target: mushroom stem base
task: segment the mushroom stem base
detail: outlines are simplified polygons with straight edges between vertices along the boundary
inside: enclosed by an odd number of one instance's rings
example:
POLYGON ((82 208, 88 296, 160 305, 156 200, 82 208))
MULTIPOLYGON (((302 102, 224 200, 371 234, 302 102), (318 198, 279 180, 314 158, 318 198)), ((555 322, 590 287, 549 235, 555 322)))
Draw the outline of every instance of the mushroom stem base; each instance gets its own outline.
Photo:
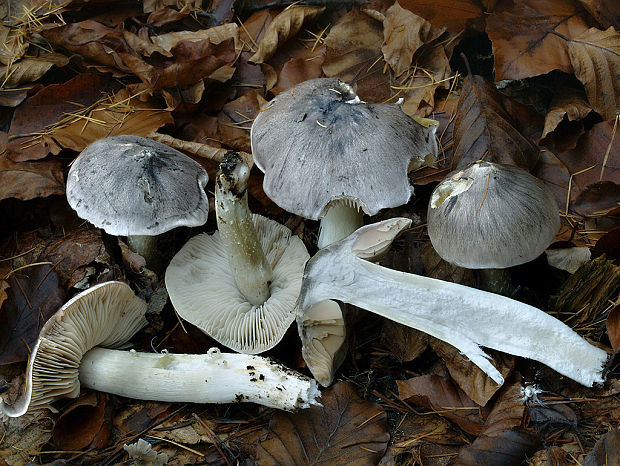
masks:
POLYGON ((83 357, 79 370, 79 378, 81 386, 134 399, 175 402, 213 403, 253 402, 265 406, 289 411, 320 404, 315 400, 320 394, 315 381, 264 357, 230 353, 222 353, 216 348, 212 348, 206 355, 141 353, 100 348, 93 348, 83 357))

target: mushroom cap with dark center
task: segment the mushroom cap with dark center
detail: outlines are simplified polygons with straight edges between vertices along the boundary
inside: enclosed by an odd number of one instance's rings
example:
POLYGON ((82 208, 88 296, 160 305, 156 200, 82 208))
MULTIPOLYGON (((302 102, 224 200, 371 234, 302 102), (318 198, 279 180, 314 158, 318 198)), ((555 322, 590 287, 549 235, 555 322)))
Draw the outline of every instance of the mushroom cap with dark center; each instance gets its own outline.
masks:
POLYGON ((70 169, 67 181, 67 198, 72 208, 83 218, 112 235, 119 236, 139 235, 156 236, 179 226, 199 226, 205 223, 208 217, 208 201, 204 188, 208 181, 208 174, 198 163, 180 152, 156 141, 136 136, 125 135, 101 139, 88 146, 75 161, 70 169))
POLYGON ((433 191, 428 209, 428 232, 433 246, 439 255, 448 262, 471 269, 505 268, 531 261, 540 255, 552 242, 560 224, 558 208, 550 192, 540 180, 518 167, 487 162, 477 162, 464 169, 451 172, 433 191))
POLYGON ((252 305, 239 290, 229 264, 228 254, 218 230, 213 235, 201 234, 190 239, 175 256, 166 270, 165 281, 172 304, 179 315, 225 346, 247 354, 256 354, 270 349, 280 341, 295 317, 295 306, 301 288, 304 266, 309 257, 303 242, 286 227, 254 213, 252 219, 265 255, 273 270, 273 275, 270 287, 270 297, 261 305, 252 305))
POLYGON ((147 306, 145 302, 138 298, 126 283, 111 281, 90 288, 75 296, 64 305, 43 325, 37 342, 32 350, 26 376, 26 388, 23 395, 14 403, 10 404, 0 399, 0 414, 15 416, 36 412, 46 408, 53 410, 50 404, 55 400, 62 397, 77 397, 80 391, 79 370, 81 359, 85 353, 96 346, 116 348, 124 344, 147 323, 145 316, 147 306))
POLYGON ((369 215, 375 215, 380 209, 399 206, 408 202, 412 192, 407 175, 409 171, 434 162, 437 154, 434 125, 424 126, 402 112, 398 104, 368 104, 360 101, 351 87, 335 78, 320 78, 303 82, 275 97, 256 118, 251 129, 252 152, 256 164, 265 174, 263 185, 265 192, 276 204, 290 212, 315 220, 323 216, 328 203, 340 199, 350 200, 358 204, 369 215))

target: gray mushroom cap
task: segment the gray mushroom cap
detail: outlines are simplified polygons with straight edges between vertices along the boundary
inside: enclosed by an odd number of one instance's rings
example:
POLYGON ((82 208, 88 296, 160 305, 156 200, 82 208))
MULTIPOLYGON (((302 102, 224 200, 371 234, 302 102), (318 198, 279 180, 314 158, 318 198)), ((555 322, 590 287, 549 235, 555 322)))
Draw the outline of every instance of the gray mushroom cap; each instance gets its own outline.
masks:
POLYGON ((139 235, 156 236, 179 226, 199 226, 205 223, 208 217, 208 201, 204 188, 208 181, 208 174, 199 164, 180 152, 156 141, 132 135, 125 135, 101 139, 88 146, 71 166, 67 182, 67 200, 79 216, 112 235, 119 236, 139 235))
POLYGON ((433 246, 439 255, 448 262, 471 269, 505 268, 531 261, 540 255, 552 242, 560 224, 558 209, 555 200, 542 182, 527 172, 514 166, 484 162, 477 162, 464 169, 453 171, 433 191, 428 209, 428 232, 433 246))
POLYGON ((395 207, 407 203, 412 192, 407 175, 409 171, 434 162, 437 154, 437 146, 434 135, 437 126, 424 126, 402 112, 398 104, 368 104, 359 100, 351 87, 335 78, 320 78, 301 83, 275 97, 253 122, 251 133, 252 151, 256 165, 265 173, 263 187, 267 195, 282 208, 303 217, 316 220, 322 216, 328 203, 338 199, 349 199, 359 204, 366 214, 373 215, 383 208, 395 207))

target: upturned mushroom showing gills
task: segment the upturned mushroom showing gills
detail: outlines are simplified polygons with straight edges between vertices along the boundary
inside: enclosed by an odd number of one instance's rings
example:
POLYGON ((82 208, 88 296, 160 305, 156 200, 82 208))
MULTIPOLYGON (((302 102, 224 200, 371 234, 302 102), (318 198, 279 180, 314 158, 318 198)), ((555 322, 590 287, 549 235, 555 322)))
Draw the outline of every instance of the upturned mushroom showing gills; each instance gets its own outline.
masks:
MULTIPOLYGON (((497 383, 502 385, 503 377, 480 346, 539 361, 560 373, 586 386, 603 381, 602 373, 607 357, 606 352, 590 344, 566 325, 543 311, 523 303, 495 294, 453 283, 384 268, 368 261, 386 249, 398 233, 410 224, 410 219, 395 218, 360 228, 348 237, 321 250, 307 262, 299 303, 299 312, 303 313, 317 303, 330 299, 341 300, 400 323, 425 332, 454 346, 497 383)), ((302 341, 304 347, 311 342, 302 341)))
MULTIPOLYGON (((351 86, 334 78, 320 78, 303 82, 275 97, 257 117, 252 125, 251 136, 252 151, 255 163, 265 174, 263 185, 266 194, 279 206, 292 213, 314 220, 321 219, 321 228, 318 246, 322 247, 345 237, 361 225, 363 213, 374 215, 381 209, 400 206, 408 202, 413 191, 407 176, 409 171, 434 163, 437 155, 437 144, 435 140, 436 124, 422 124, 403 113, 399 104, 370 104, 360 101, 351 86)), ((426 119, 425 123, 437 123, 426 119)))
POLYGON ((133 135, 123 135, 98 140, 87 147, 73 163, 68 175, 66 193, 68 202, 81 218, 115 236, 127 236, 130 247, 145 258, 148 266, 156 262, 156 236, 180 226, 199 226, 204 224, 208 217, 208 201, 204 188, 208 181, 208 174, 199 164, 182 153, 159 142, 133 135))
POLYGON ((165 273, 166 286, 173 305, 179 315, 225 346, 244 353, 255 354, 268 350, 279 342, 295 317, 295 305, 300 291, 304 265, 309 255, 302 241, 287 228, 276 222, 250 212, 248 207, 247 186, 250 171, 247 163, 236 152, 229 152, 224 157, 217 175, 215 199, 218 229, 213 235, 203 234, 191 238, 174 257, 165 273))
POLYGON ((428 209, 428 231, 433 247, 445 261, 470 269, 481 269, 483 284, 488 290, 502 293, 510 279, 497 269, 503 269, 534 260, 551 244, 560 224, 558 208, 552 195, 542 182, 527 172, 515 166, 485 162, 477 162, 467 167, 453 171, 433 190, 428 209))
POLYGON ((89 289, 77 295, 63 306, 42 328, 39 339, 31 354, 26 376, 26 387, 4 392, 0 398, 0 413, 12 417, 35 413, 47 408, 53 411, 52 402, 63 397, 78 397, 81 386, 136 399, 175 402, 214 403, 252 402, 271 407, 286 410, 308 407, 320 394, 314 381, 263 357, 222 353, 215 347, 206 354, 141 353, 111 349, 123 345, 141 328, 146 325, 146 304, 136 296, 126 284, 119 282, 107 282, 89 289))

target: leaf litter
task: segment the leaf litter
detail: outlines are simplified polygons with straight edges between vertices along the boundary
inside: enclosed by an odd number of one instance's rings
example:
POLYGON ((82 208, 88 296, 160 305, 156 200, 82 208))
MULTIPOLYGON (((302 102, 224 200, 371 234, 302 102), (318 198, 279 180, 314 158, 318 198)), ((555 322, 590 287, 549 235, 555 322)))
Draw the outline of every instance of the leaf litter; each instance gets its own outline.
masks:
MULTIPOLYGON (((565 247, 592 247, 593 257, 572 273, 529 265, 530 277, 517 273, 520 298, 537 302, 596 343, 614 352, 605 386, 587 389, 561 379, 540 365, 498 353, 492 354, 507 383, 500 389, 452 347, 420 335, 372 318, 359 316, 348 338, 349 353, 339 373, 342 380, 323 391, 322 406, 292 415, 244 406, 194 406, 134 401, 87 391, 77 400, 57 404, 60 414, 23 423, 14 420, 0 423, 0 455, 8 464, 70 462, 110 464, 128 459, 123 446, 141 441, 171 464, 232 464, 245 459, 298 464, 345 461, 372 464, 520 464, 526 457, 541 465, 553 458, 566 464, 601 464, 614 458, 620 408, 618 402, 619 275, 613 262, 619 246, 618 122, 620 53, 611 2, 542 1, 506 2, 383 0, 360 5, 258 4, 248 8, 222 0, 202 9, 200 2, 145 1, 142 9, 84 7, 84 1, 50 1, 36 3, 11 1, 0 8, 4 18, 0 30, 0 101, 4 135, 0 142, 0 206, 9 216, 0 236, 0 390, 16 386, 22 366, 44 320, 78 290, 112 277, 128 280, 145 296, 157 289, 159 277, 149 274, 114 240, 54 210, 64 194, 64 175, 71 161, 91 142, 115 134, 133 134, 155 138, 194 157, 213 175, 220 159, 229 148, 250 152, 249 128, 269 99, 307 79, 335 76, 353 85, 363 101, 401 103, 407 115, 438 119, 440 156, 436 165, 412 173, 417 195, 409 204, 388 213, 419 219, 403 247, 391 257, 391 267, 476 286, 475 274, 446 264, 434 254, 423 227, 429 187, 459 165, 482 159, 520 165, 544 181, 553 191, 564 222, 556 238, 565 247), (487 37, 496 64, 471 75, 456 58, 463 51, 469 60, 484 64, 486 51, 472 37, 487 37), (523 389, 538 386, 536 399, 523 398, 523 389), (73 417, 89 420, 76 427, 73 417)), ((188 324, 180 322, 168 303, 135 340, 137 350, 204 352, 214 343, 188 324)), ((253 170, 249 186, 250 204, 275 219, 293 226, 312 249, 318 227, 281 211, 262 192, 260 174, 253 170)), ((291 331, 272 354, 291 368, 304 370, 298 339, 291 331)), ((193 232, 181 231, 170 246, 177 249, 193 232)), ((212 218, 201 231, 215 229, 212 218)))

